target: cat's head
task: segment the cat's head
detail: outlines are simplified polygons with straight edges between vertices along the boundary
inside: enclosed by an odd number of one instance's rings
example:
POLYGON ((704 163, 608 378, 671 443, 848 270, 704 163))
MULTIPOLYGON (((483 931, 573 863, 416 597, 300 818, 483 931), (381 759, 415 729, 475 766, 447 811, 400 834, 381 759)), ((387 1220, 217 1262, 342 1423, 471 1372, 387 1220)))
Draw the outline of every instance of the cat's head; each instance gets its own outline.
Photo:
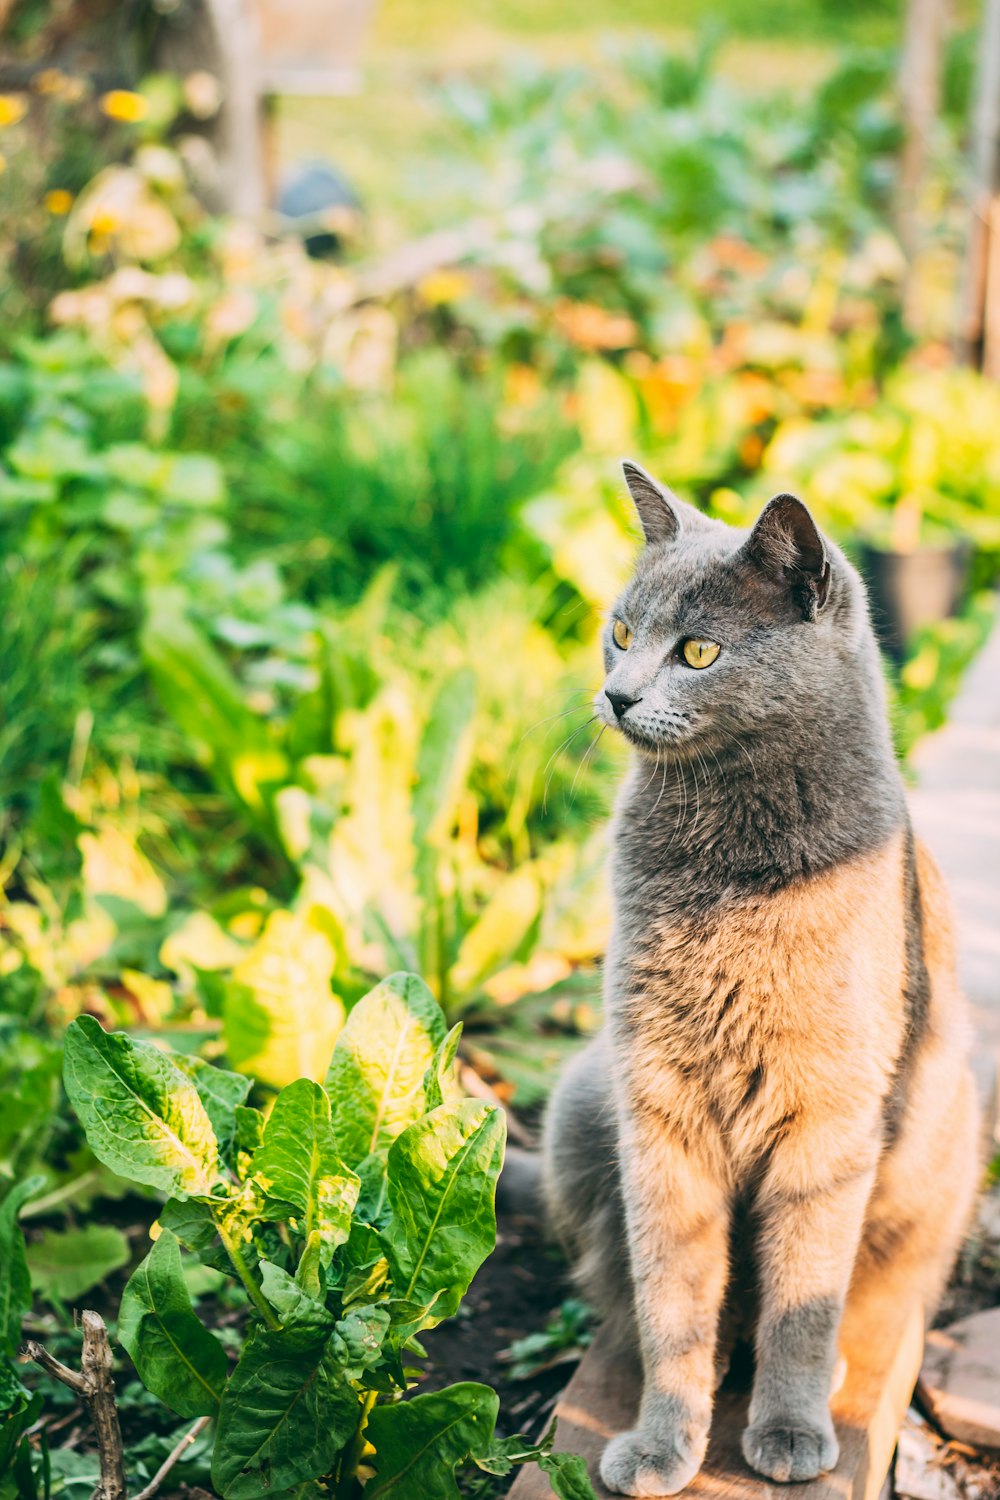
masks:
POLYGON ((652 754, 721 746, 744 734, 801 729, 829 694, 843 693, 859 649, 870 664, 873 648, 862 584, 842 554, 822 536, 804 503, 787 493, 770 500, 749 532, 712 520, 670 494, 636 464, 624 464, 625 479, 639 515, 646 542, 633 576, 608 617, 603 638, 606 679, 596 698, 597 717, 652 754))

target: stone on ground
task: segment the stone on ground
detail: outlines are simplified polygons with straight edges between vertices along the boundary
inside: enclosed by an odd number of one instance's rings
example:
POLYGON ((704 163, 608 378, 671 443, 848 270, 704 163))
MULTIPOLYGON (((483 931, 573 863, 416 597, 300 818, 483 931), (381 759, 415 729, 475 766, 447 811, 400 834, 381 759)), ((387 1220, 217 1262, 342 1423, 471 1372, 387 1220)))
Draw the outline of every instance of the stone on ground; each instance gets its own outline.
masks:
POLYGON ((919 1415, 911 1408, 900 1432, 895 1463, 894 1482, 895 1493, 899 1500, 962 1500, 962 1492, 953 1474, 942 1462, 945 1452, 943 1443, 929 1428, 919 1415))
POLYGON ((1000 1306, 975 1314, 928 1334, 919 1385, 921 1397, 936 1424, 952 1438, 976 1448, 1000 1449, 1000 1306))

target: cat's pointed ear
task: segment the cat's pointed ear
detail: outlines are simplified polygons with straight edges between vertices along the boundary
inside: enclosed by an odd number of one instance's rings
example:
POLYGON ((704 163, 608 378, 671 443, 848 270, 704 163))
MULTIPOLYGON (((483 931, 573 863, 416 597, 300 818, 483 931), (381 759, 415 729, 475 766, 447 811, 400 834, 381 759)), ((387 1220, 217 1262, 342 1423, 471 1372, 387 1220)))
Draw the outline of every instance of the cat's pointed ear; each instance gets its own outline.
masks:
POLYGON ((623 473, 630 494, 637 510, 647 544, 671 543, 675 540, 681 528, 679 517, 680 504, 641 467, 629 459, 622 462, 623 473))
POLYGON ((781 494, 771 499, 763 509, 742 550, 745 557, 778 584, 787 588, 798 604, 805 619, 813 620, 826 602, 830 581, 830 564, 825 543, 809 511, 802 501, 790 494, 781 494))

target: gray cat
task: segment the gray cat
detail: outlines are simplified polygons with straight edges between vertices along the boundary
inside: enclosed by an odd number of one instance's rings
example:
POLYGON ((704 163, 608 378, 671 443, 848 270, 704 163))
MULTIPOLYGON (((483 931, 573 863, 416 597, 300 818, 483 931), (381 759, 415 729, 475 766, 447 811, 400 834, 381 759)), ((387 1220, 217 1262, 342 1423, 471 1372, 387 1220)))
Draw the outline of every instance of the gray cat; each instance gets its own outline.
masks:
POLYGON ((879 660, 860 577, 792 495, 773 498, 748 534, 707 518, 667 493, 637 465, 624 465, 647 543, 604 631, 605 683, 597 699, 597 717, 624 734, 636 750, 617 805, 611 873, 615 923, 606 963, 606 1027, 569 1067, 550 1102, 542 1173, 551 1219, 572 1253, 582 1288, 641 1356, 644 1389, 636 1427, 609 1442, 600 1469, 609 1488, 632 1496, 673 1495, 693 1479, 705 1455, 715 1385, 733 1334, 751 1326, 757 1363, 743 1452, 756 1471, 777 1481, 807 1481, 835 1464, 839 1450, 829 1412, 845 1301, 861 1314, 880 1298, 920 1297, 933 1310, 956 1254, 977 1185, 977 1111, 945 892, 931 858, 913 837, 889 733, 879 660))

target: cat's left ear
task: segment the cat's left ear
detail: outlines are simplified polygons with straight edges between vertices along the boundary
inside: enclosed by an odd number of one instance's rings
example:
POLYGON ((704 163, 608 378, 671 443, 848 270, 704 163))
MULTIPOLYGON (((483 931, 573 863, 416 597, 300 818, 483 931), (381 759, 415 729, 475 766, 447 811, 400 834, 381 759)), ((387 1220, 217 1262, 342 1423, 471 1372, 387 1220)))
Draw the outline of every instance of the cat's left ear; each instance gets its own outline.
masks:
POLYGON ((804 619, 813 621, 826 602, 830 583, 830 564, 825 543, 807 507, 792 494, 781 494, 771 499, 764 508, 742 550, 746 558, 778 584, 786 587, 798 603, 804 619))

